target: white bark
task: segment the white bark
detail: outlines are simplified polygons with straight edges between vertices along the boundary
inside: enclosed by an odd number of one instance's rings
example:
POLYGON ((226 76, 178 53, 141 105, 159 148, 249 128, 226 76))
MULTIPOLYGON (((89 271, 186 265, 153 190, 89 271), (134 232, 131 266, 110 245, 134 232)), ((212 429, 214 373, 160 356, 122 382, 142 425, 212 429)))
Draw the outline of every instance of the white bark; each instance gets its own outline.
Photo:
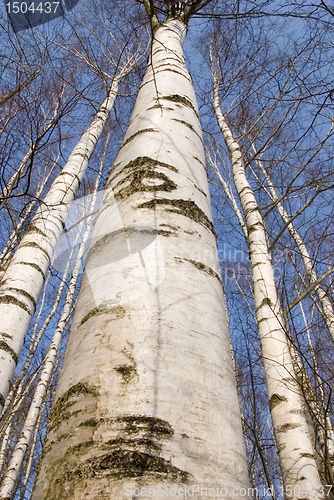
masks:
POLYGON ((288 214, 279 200, 278 202, 278 196, 269 176, 260 160, 257 161, 267 181, 270 191, 272 200, 276 202, 276 205, 284 223, 287 224, 287 227, 291 236, 295 242, 299 251, 304 264, 305 270, 311 285, 314 285, 314 289, 318 297, 322 307, 322 314, 331 337, 334 343, 334 311, 329 297, 318 282, 318 278, 311 258, 304 242, 300 235, 292 223, 288 214))
MULTIPOLYGON (((82 239, 69 285, 65 300, 65 304, 46 357, 43 369, 31 404, 19 439, 17 442, 8 466, 3 476, 0 489, 0 499, 10 499, 16 482, 16 481, 21 470, 25 455, 33 435, 47 391, 48 386, 53 372, 57 356, 63 333, 67 325, 71 312, 76 285, 85 249, 90 231, 90 224, 89 220, 82 239)), ((97 188, 97 182, 96 184, 95 195, 92 201, 92 210, 95 203, 97 188)))
POLYGON ((35 322, 35 326, 33 330, 28 354, 21 370, 13 382, 5 400, 3 408, 3 417, 10 406, 10 415, 7 416, 7 420, 10 421, 11 415, 20 410, 20 406, 23 401, 22 398, 22 393, 26 390, 25 383, 25 377, 30 366, 32 360, 45 331, 53 317, 59 305, 65 285, 67 284, 67 279, 70 269, 73 257, 77 247, 76 246, 77 242, 81 236, 80 231, 77 236, 70 254, 54 301, 52 307, 42 325, 37 331, 37 329, 42 311, 45 311, 44 306, 45 291, 47 290, 47 282, 44 286, 44 292, 42 295, 39 314, 37 316, 35 322))
POLYGON ((273 269, 268 249, 263 222, 253 191, 246 177, 241 150, 239 145, 234 139, 230 129, 220 108, 218 80, 214 74, 214 107, 218 123, 221 130, 231 158, 235 186, 239 196, 248 230, 248 243, 252 268, 256 316, 260 339, 272 419, 285 489, 285 498, 302 499, 323 498, 322 487, 314 455, 314 451, 307 427, 307 411, 296 378, 284 327, 284 321, 276 290, 273 269))
MULTIPOLYGON (((310 282, 319 298, 322 308, 322 313, 330 334, 334 342, 334 312, 330 300, 318 282, 318 277, 314 268, 312 260, 304 243, 299 233, 295 228, 282 204, 278 199, 277 193, 267 172, 261 160, 257 159, 257 163, 264 175, 270 191, 271 198, 275 203, 284 223, 286 224, 291 236, 295 242, 299 251, 304 264, 305 270, 310 282)), ((318 420, 317 431, 318 438, 324 452, 328 453, 332 461, 334 456, 334 450, 333 431, 331 423, 328 417, 326 419, 324 416, 314 394, 310 394, 310 406, 315 415, 316 419, 318 420)), ((306 330, 313 360, 316 368, 316 363, 307 324, 302 305, 300 304, 306 327, 306 330)), ((310 390, 305 392, 315 392, 312 386, 309 382, 310 390)), ((295 358, 299 361, 298 353, 296 351, 295 358)), ((322 381, 319 384, 320 391, 322 391, 322 381)), ((302 365, 299 371, 304 371, 302 365)), ((253 150, 256 152, 254 145, 253 150)), ((301 378, 305 379, 306 375, 301 378)))
POLYGON ((115 101, 120 75, 114 79, 107 97, 96 114, 92 122, 75 147, 62 171, 55 180, 50 190, 25 233, 5 274, 1 283, 0 296, 0 312, 1 322, 0 345, 1 366, 0 377, 0 407, 2 408, 24 339, 30 323, 43 283, 45 275, 57 241, 63 230, 69 208, 87 168, 89 159, 93 152, 115 101))
POLYGON ((16 244, 17 235, 21 230, 24 224, 27 220, 35 206, 46 185, 55 166, 58 161, 60 154, 57 159, 54 160, 45 175, 39 187, 36 192, 34 200, 30 202, 26 209, 24 213, 18 222, 16 228, 12 233, 9 238, 0 256, 0 278, 1 280, 4 273, 3 268, 7 268, 8 261, 10 258, 14 248, 16 244))
MULTIPOLYGON (((43 458, 32 498, 38 500, 111 498, 122 499, 134 497, 135 488, 165 487, 163 498, 175 498, 166 487, 226 488, 225 498, 243 498, 247 495, 248 479, 236 385, 231 354, 220 271, 210 205, 201 130, 194 90, 185 64, 182 47, 186 27, 178 20, 170 20, 156 30, 152 48, 152 59, 140 88, 130 123, 113 169, 107 181, 104 201, 96 223, 56 396, 56 402, 52 410, 43 458)), ((192 498, 200 499, 206 495, 198 490, 192 498)))
MULTIPOLYGON (((334 480, 334 467, 333 463, 334 451, 334 434, 331 421, 327 413, 325 417, 321 411, 316 411, 316 416, 319 423, 318 425, 320 428, 318 434, 319 440, 324 456, 328 470, 331 482, 334 480)), ((327 408, 328 403, 323 386, 323 381, 319 373, 317 359, 313 347, 310 332, 309 325, 307 322, 306 317, 302 303, 299 303, 305 326, 309 348, 312 358, 313 364, 313 368, 321 397, 321 400, 323 408, 327 408)))

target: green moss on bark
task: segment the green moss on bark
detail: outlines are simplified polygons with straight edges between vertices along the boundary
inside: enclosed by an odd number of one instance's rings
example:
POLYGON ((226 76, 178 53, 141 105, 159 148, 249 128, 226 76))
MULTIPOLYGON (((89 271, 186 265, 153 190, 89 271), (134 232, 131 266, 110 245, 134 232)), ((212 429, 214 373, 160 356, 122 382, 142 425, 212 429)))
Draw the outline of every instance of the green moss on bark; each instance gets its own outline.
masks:
POLYGON ((77 414, 77 412, 68 411, 75 403, 77 399, 81 396, 90 396, 97 397, 99 394, 98 388, 89 384, 85 384, 80 382, 71 387, 68 391, 59 398, 54 405, 51 410, 50 417, 48 423, 48 433, 52 430, 56 430, 61 424, 65 420, 67 420, 73 417, 74 413, 77 414))
POLYGON ((270 399, 269 402, 269 406, 270 410, 271 410, 278 405, 283 402, 287 402, 287 398, 278 394, 273 394, 270 399))
POLYGON ((114 174, 115 166, 105 184, 104 188, 107 189, 110 185, 118 176, 122 175, 126 176, 138 170, 145 169, 153 170, 157 167, 159 167, 170 170, 174 172, 178 172, 177 168, 172 165, 168 164, 146 156, 139 156, 132 160, 128 163, 118 172, 114 174))
POLYGON ((155 209, 159 206, 165 206, 171 208, 166 208, 166 211, 180 214, 200 224, 210 230, 216 238, 216 235, 213 224, 202 210, 198 206, 195 202, 190 200, 174 199, 158 198, 160 199, 154 199, 144 203, 140 204, 137 208, 142 208, 155 209))

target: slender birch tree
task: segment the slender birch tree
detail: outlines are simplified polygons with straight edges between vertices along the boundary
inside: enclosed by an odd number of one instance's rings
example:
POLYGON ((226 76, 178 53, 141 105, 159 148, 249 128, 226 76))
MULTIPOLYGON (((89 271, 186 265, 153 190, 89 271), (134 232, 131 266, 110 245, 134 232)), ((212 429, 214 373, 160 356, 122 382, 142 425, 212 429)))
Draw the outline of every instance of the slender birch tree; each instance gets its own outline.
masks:
POLYGON ((98 498, 123 498, 140 495, 141 488, 160 488, 166 498, 172 498, 176 488, 191 487, 194 498, 203 498, 203 488, 220 488, 226 498, 240 498, 248 493, 248 473, 243 443, 239 408, 211 210, 200 121, 192 81, 185 64, 182 47, 189 17, 209 2, 168 2, 167 20, 161 22, 151 2, 144 2, 152 27, 151 56, 122 145, 106 183, 103 203, 96 222, 74 318, 33 495, 33 499, 98 498))
MULTIPOLYGON (((65 329, 71 316, 76 286, 85 250, 91 229, 91 220, 92 216, 90 216, 87 221, 85 230, 80 242, 78 252, 67 292, 64 306, 49 348, 44 361, 44 366, 39 380, 22 430, 7 468, 4 473, 4 477, 0 489, 0 498, 10 498, 12 495, 32 438, 48 389, 51 378, 55 368, 57 357, 65 329)), ((102 158, 99 174, 96 179, 95 183, 95 187, 89 209, 89 213, 94 213, 94 209, 96 201, 99 182, 104 164, 102 158)), ((78 232, 78 240, 81 234, 82 227, 86 221, 84 217, 80 224, 80 228, 78 232)), ((72 249, 72 254, 75 253, 75 244, 72 249)))
POLYGON ((59 174, 25 232, 15 253, 2 279, 0 297, 0 314, 2 319, 0 348, 2 360, 0 375, 0 404, 2 408, 14 372, 24 339, 29 327, 31 319, 35 311, 37 302, 49 264, 57 242, 63 230, 69 209, 81 182, 87 169, 89 160, 100 137, 116 98, 119 82, 137 62, 138 54, 134 54, 124 64, 113 78, 106 98, 100 107, 93 120, 76 145, 61 173, 59 174))
POLYGON ((269 402, 284 484, 286 498, 323 498, 323 489, 315 458, 312 436, 309 434, 307 412, 295 372, 293 360, 290 352, 285 323, 280 305, 262 217, 252 189, 246 177, 242 152, 239 144, 234 138, 221 109, 219 94, 219 80, 212 60, 212 71, 214 82, 214 108, 218 122, 231 158, 234 184, 240 200, 247 229, 247 241, 249 248, 252 271, 257 324, 261 343, 262 355, 268 392, 269 402))
POLYGON ((13 375, 26 333, 30 324, 49 264, 57 241, 62 232, 70 205, 88 166, 88 160, 94 150, 97 140, 101 133, 117 94, 118 79, 115 79, 108 96, 93 121, 76 146, 62 172, 57 178, 40 208, 37 212, 25 233, 15 254, 3 277, 0 299, 0 308, 2 320, 1 345, 0 343, 2 362, 0 384, 0 393, 1 409, 8 390, 10 382, 13 375))

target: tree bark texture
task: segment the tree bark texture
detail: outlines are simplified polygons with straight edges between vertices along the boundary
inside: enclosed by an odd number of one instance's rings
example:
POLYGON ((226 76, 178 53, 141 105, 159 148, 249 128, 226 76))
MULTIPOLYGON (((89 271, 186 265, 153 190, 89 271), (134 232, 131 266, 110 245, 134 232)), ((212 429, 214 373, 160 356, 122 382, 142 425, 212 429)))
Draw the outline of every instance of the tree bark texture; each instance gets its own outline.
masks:
POLYGON ((70 206, 88 166, 88 161, 94 150, 114 103, 118 86, 118 77, 113 83, 107 97, 96 114, 92 122, 75 147, 62 171, 57 177, 43 202, 30 223, 1 281, 0 298, 0 316, 1 320, 0 343, 0 357, 1 361, 0 376, 0 410, 2 409, 24 340, 40 294, 48 267, 58 239, 62 233, 70 206))
POLYGON ((218 79, 214 77, 214 106, 218 122, 230 155, 233 169, 233 178, 243 211, 248 232, 247 239, 252 269, 256 315, 269 399, 269 403, 285 491, 284 499, 319 499, 324 497, 313 446, 308 430, 308 412, 297 381, 287 339, 284 320, 277 294, 273 269, 267 243, 263 221, 252 189, 247 179, 240 147, 234 138, 220 107, 218 88, 218 79))
POLYGON ((185 64, 182 46, 186 28, 179 20, 169 20, 155 32, 149 65, 141 86, 125 138, 106 183, 103 203, 96 222, 63 366, 33 495, 34 500, 136 498, 141 488, 160 488, 164 498, 175 498, 172 488, 192 488, 194 499, 205 497, 203 488, 226 488, 226 498, 245 498, 243 488, 248 488, 248 476, 235 378, 232 360, 222 284, 210 203, 200 120, 191 78, 185 64))

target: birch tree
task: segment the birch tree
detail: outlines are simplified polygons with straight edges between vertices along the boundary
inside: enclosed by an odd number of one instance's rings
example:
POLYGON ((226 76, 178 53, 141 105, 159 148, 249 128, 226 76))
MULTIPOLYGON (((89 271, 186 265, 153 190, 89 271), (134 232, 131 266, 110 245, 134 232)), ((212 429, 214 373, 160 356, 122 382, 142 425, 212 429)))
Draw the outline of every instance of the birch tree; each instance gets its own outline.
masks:
POLYGON ((201 129, 194 90, 184 59, 182 47, 189 17, 207 3, 196 1, 188 5, 183 2, 168 2, 165 20, 160 20, 152 2, 144 2, 152 27, 152 45, 150 59, 123 142, 106 183, 103 203, 96 222, 60 379, 50 421, 33 498, 125 498, 129 495, 139 495, 140 488, 162 488, 165 498, 173 498, 173 488, 191 487, 195 498, 202 498, 201 488, 223 488, 226 498, 237 498, 248 493, 248 474, 243 443, 239 409, 209 196, 201 129))
MULTIPOLYGON (((20 437, 17 442, 4 476, 0 490, 0 498, 8 498, 12 495, 26 455, 42 409, 53 372, 54 372, 57 358, 65 329, 71 316, 76 286, 85 250, 91 229, 91 221, 92 217, 93 216, 89 215, 87 222, 85 218, 81 221, 78 233, 78 240, 80 236, 85 222, 86 226, 80 242, 78 252, 67 292, 63 309, 52 339, 50 346, 44 360, 44 366, 39 379, 20 437)), ((99 173, 95 181, 95 187, 89 209, 89 214, 93 214, 96 201, 98 188, 101 175, 104 165, 102 157, 99 173)), ((73 245, 71 258, 75 252, 75 245, 73 245)), ((29 363, 29 356, 27 360, 29 363)))
MULTIPOLYGON (((275 273, 276 298, 283 306, 290 301, 295 307, 298 303, 291 300, 289 286, 300 279, 307 290, 301 296, 307 297, 314 288, 310 286, 297 245, 289 239, 287 219, 283 223, 275 213, 278 203, 284 204, 290 213, 289 222, 299 228, 313 249, 313 267, 323 269, 317 245, 312 238, 312 218, 324 210, 323 199, 317 200, 317 191, 331 188, 331 178, 326 169, 316 169, 327 156, 330 165, 332 142, 331 119, 327 103, 320 109, 321 91, 326 95, 326 86, 329 82, 315 74, 321 64, 315 70, 315 39, 304 38, 302 43, 292 48, 292 42, 275 53, 263 35, 254 28, 249 38, 254 43, 247 46, 247 30, 238 29, 238 35, 224 30, 215 33, 219 63, 215 68, 220 78, 220 102, 225 111, 224 122, 229 135, 227 147, 221 146, 221 171, 226 168, 224 189, 236 215, 234 221, 241 220, 241 227, 249 244, 254 231, 249 234, 243 227, 249 218, 258 212, 262 223, 263 239, 269 252, 273 251, 272 269, 275 273), (243 189, 250 192, 254 203, 244 218, 245 207, 231 196, 232 191, 236 193, 230 160, 225 157, 225 150, 234 162, 238 158, 243 167, 243 177, 247 179, 247 188, 243 189), (263 168, 272 175, 279 195, 274 202, 268 192, 266 178, 258 163, 260 157, 264 157, 263 168), (302 128, 302 116, 316 116, 309 127, 302 128), (296 261, 296 268, 290 269, 290 247, 296 261), (259 155, 252 149, 254 135, 259 155), (313 95, 308 93, 312 85, 313 95), (279 263, 278 250, 282 256, 279 263), (236 48, 234 40, 238 40, 236 48), (304 211, 309 215, 303 216, 304 211)), ((294 312, 288 317, 289 327, 285 322, 286 316, 281 310, 281 324, 287 336, 286 342, 291 349, 296 379, 300 385, 310 411, 314 401, 317 407, 315 420, 322 421, 319 431, 319 442, 322 430, 330 436, 330 427, 326 423, 326 416, 331 415, 330 390, 328 386, 327 405, 322 406, 320 390, 314 372, 310 368, 303 330, 294 312), (315 386, 319 397, 312 400, 315 391, 310 384, 310 393, 302 383, 306 372, 315 386), (299 362, 300 355, 304 365, 299 362)), ((259 315, 253 302, 252 287, 242 288, 246 284, 240 271, 237 280, 240 288, 238 297, 243 301, 249 299, 254 315, 259 315)), ((323 483, 331 484, 330 474, 324 478, 324 456, 321 464, 317 461, 323 483)), ((328 343, 325 324, 321 323, 324 348, 328 343)), ((322 380, 322 388, 331 378, 330 367, 322 380)), ((255 264, 251 253, 251 262, 244 267, 246 273, 255 264)), ((323 222, 318 219, 319 231, 327 226, 327 220, 323 222)), ((331 291, 327 280, 327 298, 331 300, 331 291)), ((326 56, 317 54, 319 61, 326 61, 326 56)), ((275 40, 275 27, 268 35, 275 40)), ((323 235, 321 243, 329 250, 323 235)), ((240 314, 240 322, 249 322, 240 314)), ((325 271, 322 280, 329 276, 325 271)), ((310 297, 305 304, 312 302, 310 297)))
POLYGON ((247 241, 249 248, 252 270, 256 316, 260 339, 268 392, 269 401, 284 483, 287 498, 297 498, 302 490, 304 498, 321 498, 323 489, 315 459, 312 439, 309 433, 304 401, 297 380, 287 338, 286 328, 277 293, 273 270, 267 244, 263 221, 254 194, 246 177, 240 145, 236 142, 221 110, 219 95, 219 81, 216 73, 213 68, 214 88, 214 107, 218 122, 231 158, 234 182, 241 204, 247 228, 247 241), (294 443, 299 443, 297 448, 294 443))
POLYGON ((89 160, 94 150, 114 103, 118 88, 119 81, 136 62, 136 54, 124 64, 113 79, 106 98, 100 107, 93 120, 75 147, 62 171, 54 182, 42 204, 36 213, 25 233, 3 277, 1 285, 0 308, 2 320, 2 331, 1 350, 2 362, 0 382, 1 408, 7 394, 11 378, 14 372, 19 354, 32 317, 34 313, 45 275, 54 251, 55 245, 62 232, 70 205, 87 169, 89 160))
MULTIPOLYGON (((299 465, 296 461, 286 475, 287 460, 282 464, 282 446, 278 447, 273 428, 289 445, 283 458, 303 458, 306 468, 313 465, 322 485, 331 483, 332 361, 331 325, 333 255, 330 249, 333 219, 331 218, 329 188, 332 179, 331 42, 326 34, 332 32, 328 21, 332 17, 323 1, 313 7, 300 2, 237 2, 237 4, 213 1, 170 2, 125 0, 86 5, 82 0, 76 18, 69 16, 65 31, 54 36, 51 22, 48 37, 35 32, 22 38, 28 43, 37 36, 61 55, 55 65, 44 57, 40 72, 33 75, 40 62, 31 63, 31 70, 9 79, 0 120, 2 189, 7 187, 1 219, 9 238, 1 255, 1 275, 11 264, 14 251, 40 198, 46 195, 55 176, 38 178, 43 155, 52 163, 58 155, 62 166, 89 108, 97 110, 119 66, 118 54, 126 55, 127 41, 142 42, 141 28, 149 19, 153 38, 148 67, 128 126, 129 102, 133 105, 144 69, 136 66, 124 81, 113 116, 105 127, 129 128, 114 162, 118 137, 114 135, 105 157, 108 168, 115 163, 105 183, 104 201, 97 220, 56 396, 52 393, 57 381, 73 307, 69 282, 76 242, 68 239, 67 254, 56 251, 55 260, 47 272, 33 323, 29 329, 2 415, 0 461, 5 478, 2 484, 1 496, 29 500, 48 413, 51 416, 33 498, 113 498, 156 496, 175 497, 173 487, 184 488, 182 494, 199 498, 213 495, 206 487, 221 488, 220 497, 253 496, 255 499, 321 497, 330 487, 309 490, 311 478, 307 473, 308 487, 300 488, 302 472, 296 484, 288 484, 299 465), (299 411, 292 425, 300 423, 301 448, 289 438, 289 413, 281 428, 271 419, 263 364, 282 379, 275 380, 299 411), (211 117, 211 80, 204 65, 209 30, 213 28, 217 40, 221 83, 219 88, 228 148, 211 117), (204 167, 203 141, 194 90, 183 59, 182 44, 189 23, 193 69, 205 134, 205 146, 216 145, 208 152, 209 175, 220 263, 211 223, 213 222, 204 167), (62 79, 76 100, 75 112, 53 124, 51 99, 57 99, 62 79), (225 307, 219 285, 221 267, 233 332, 234 365, 230 357, 225 307), (235 176, 248 182, 240 203, 226 149, 232 154, 235 176), (255 267, 261 275, 256 291, 263 299, 255 310, 251 271, 255 267), (247 242, 261 241, 261 252, 249 260, 247 242), (45 68, 54 68, 52 90, 45 97, 42 90, 49 82, 45 68), (284 360, 278 348, 268 349, 279 336, 284 343, 284 360), (234 372, 236 372, 242 418, 238 414, 234 372), (278 319, 258 317, 267 306, 278 319), (255 316, 262 324, 261 353, 255 316), (281 489, 278 449, 286 487, 281 489), (42 120, 29 121, 50 107, 42 120), (241 421, 248 461, 242 448, 241 421), (257 490, 248 490, 247 466, 252 487, 257 490), (53 343, 54 324, 60 320, 53 343), (194 40, 202 39, 197 53, 194 40), (288 19, 298 19, 296 27, 288 19)), ((90 159, 88 185, 96 174, 95 161, 100 149, 90 159)), ((60 246, 72 231, 72 219, 66 223, 60 246)), ((270 395, 282 395, 271 383, 270 395)), ((85 179, 74 197, 84 193, 85 179)), ((285 418, 279 401, 275 411, 285 418)))

